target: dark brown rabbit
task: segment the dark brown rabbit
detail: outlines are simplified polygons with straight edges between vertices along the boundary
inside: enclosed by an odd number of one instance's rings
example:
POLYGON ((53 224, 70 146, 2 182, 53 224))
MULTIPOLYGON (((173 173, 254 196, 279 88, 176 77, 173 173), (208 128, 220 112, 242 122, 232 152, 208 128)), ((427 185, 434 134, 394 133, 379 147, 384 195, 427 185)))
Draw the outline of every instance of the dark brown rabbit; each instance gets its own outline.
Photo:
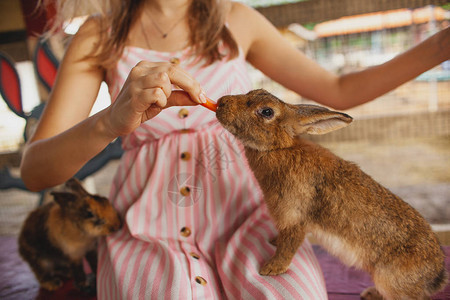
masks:
POLYGON ((106 198, 96 195, 89 194, 76 179, 70 179, 65 185, 67 191, 61 192, 52 192, 55 201, 40 207, 31 212, 25 221, 19 237, 19 251, 22 257, 30 266, 43 289, 50 290, 55 290, 62 286, 64 281, 73 278, 76 286, 82 290, 92 294, 95 290, 95 281, 88 279, 83 269, 82 261, 85 257, 95 275, 97 264, 96 244, 97 238, 119 230, 122 224, 119 215, 106 198))
POLYGON ((352 121, 351 116, 314 105, 293 105, 285 103, 264 90, 254 90, 245 95, 225 96, 218 100, 217 117, 221 124, 244 144, 246 156, 263 192, 265 201, 279 233, 274 242, 277 248, 273 257, 260 268, 260 275, 276 275, 286 272, 293 256, 303 241, 307 232, 312 232, 326 249, 348 265, 363 269, 370 273, 376 286, 365 291, 361 296, 365 299, 425 299, 445 286, 447 276, 444 265, 444 254, 430 226, 416 210, 374 180, 353 163, 343 160, 321 146, 300 138, 301 134, 323 134, 344 127, 352 121))

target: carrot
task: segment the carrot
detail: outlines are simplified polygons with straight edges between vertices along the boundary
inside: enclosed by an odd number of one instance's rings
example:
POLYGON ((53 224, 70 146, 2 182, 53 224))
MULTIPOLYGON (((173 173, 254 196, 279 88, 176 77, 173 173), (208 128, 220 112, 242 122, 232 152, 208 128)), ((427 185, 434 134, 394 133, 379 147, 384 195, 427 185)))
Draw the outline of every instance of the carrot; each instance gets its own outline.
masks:
POLYGON ((208 97, 206 103, 201 103, 201 105, 214 112, 216 112, 217 108, 217 104, 210 99, 208 97))

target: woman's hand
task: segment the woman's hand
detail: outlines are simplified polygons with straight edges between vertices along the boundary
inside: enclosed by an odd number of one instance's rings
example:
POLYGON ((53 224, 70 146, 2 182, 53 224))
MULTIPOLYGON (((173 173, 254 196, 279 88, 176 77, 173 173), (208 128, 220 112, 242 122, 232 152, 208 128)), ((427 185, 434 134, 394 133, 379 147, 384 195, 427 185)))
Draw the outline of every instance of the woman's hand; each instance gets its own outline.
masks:
POLYGON ((132 132, 144 122, 154 117, 164 108, 177 105, 194 105, 205 102, 205 95, 200 86, 191 76, 180 68, 170 63, 155 63, 140 61, 131 71, 115 102, 108 108, 107 119, 105 122, 107 128, 111 135, 115 137, 125 135, 132 132), (176 85, 181 88, 184 92, 178 91, 172 91, 172 85, 176 85))

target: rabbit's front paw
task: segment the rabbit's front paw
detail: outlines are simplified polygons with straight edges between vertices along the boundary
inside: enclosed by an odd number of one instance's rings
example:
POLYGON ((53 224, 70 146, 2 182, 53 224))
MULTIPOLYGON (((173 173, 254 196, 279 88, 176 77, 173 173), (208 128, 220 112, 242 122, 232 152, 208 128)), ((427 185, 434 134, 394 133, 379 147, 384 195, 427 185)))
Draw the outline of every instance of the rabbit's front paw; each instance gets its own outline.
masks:
POLYGON ((286 272, 289 266, 281 263, 278 261, 271 259, 263 265, 264 266, 260 269, 259 274, 265 276, 272 276, 281 274, 286 272))
POLYGON ((59 278, 54 278, 40 282, 40 286, 44 289, 50 291, 54 291, 62 287, 63 283, 61 279, 59 278))
POLYGON ((93 274, 91 273, 86 275, 86 281, 82 283, 77 283, 76 285, 80 291, 81 291, 86 294, 91 296, 95 296, 96 294, 96 276, 93 274))
POLYGON ((383 298, 381 294, 377 291, 375 287, 369 287, 360 294, 360 298, 363 300, 382 300, 383 298))

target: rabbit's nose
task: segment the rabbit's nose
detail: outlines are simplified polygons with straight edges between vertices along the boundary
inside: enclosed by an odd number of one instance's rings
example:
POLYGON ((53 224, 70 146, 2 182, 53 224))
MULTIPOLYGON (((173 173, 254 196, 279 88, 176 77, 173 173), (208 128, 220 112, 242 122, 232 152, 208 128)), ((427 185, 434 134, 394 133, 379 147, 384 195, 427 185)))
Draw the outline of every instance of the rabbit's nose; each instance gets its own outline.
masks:
POLYGON ((110 221, 113 221, 109 224, 108 229, 111 232, 115 232, 119 230, 123 225, 123 223, 122 219, 119 214, 117 214, 117 218, 113 220, 110 221))
POLYGON ((114 224, 109 226, 108 230, 110 231, 108 232, 115 232, 119 230, 122 226, 122 223, 120 222, 118 222, 114 224))

